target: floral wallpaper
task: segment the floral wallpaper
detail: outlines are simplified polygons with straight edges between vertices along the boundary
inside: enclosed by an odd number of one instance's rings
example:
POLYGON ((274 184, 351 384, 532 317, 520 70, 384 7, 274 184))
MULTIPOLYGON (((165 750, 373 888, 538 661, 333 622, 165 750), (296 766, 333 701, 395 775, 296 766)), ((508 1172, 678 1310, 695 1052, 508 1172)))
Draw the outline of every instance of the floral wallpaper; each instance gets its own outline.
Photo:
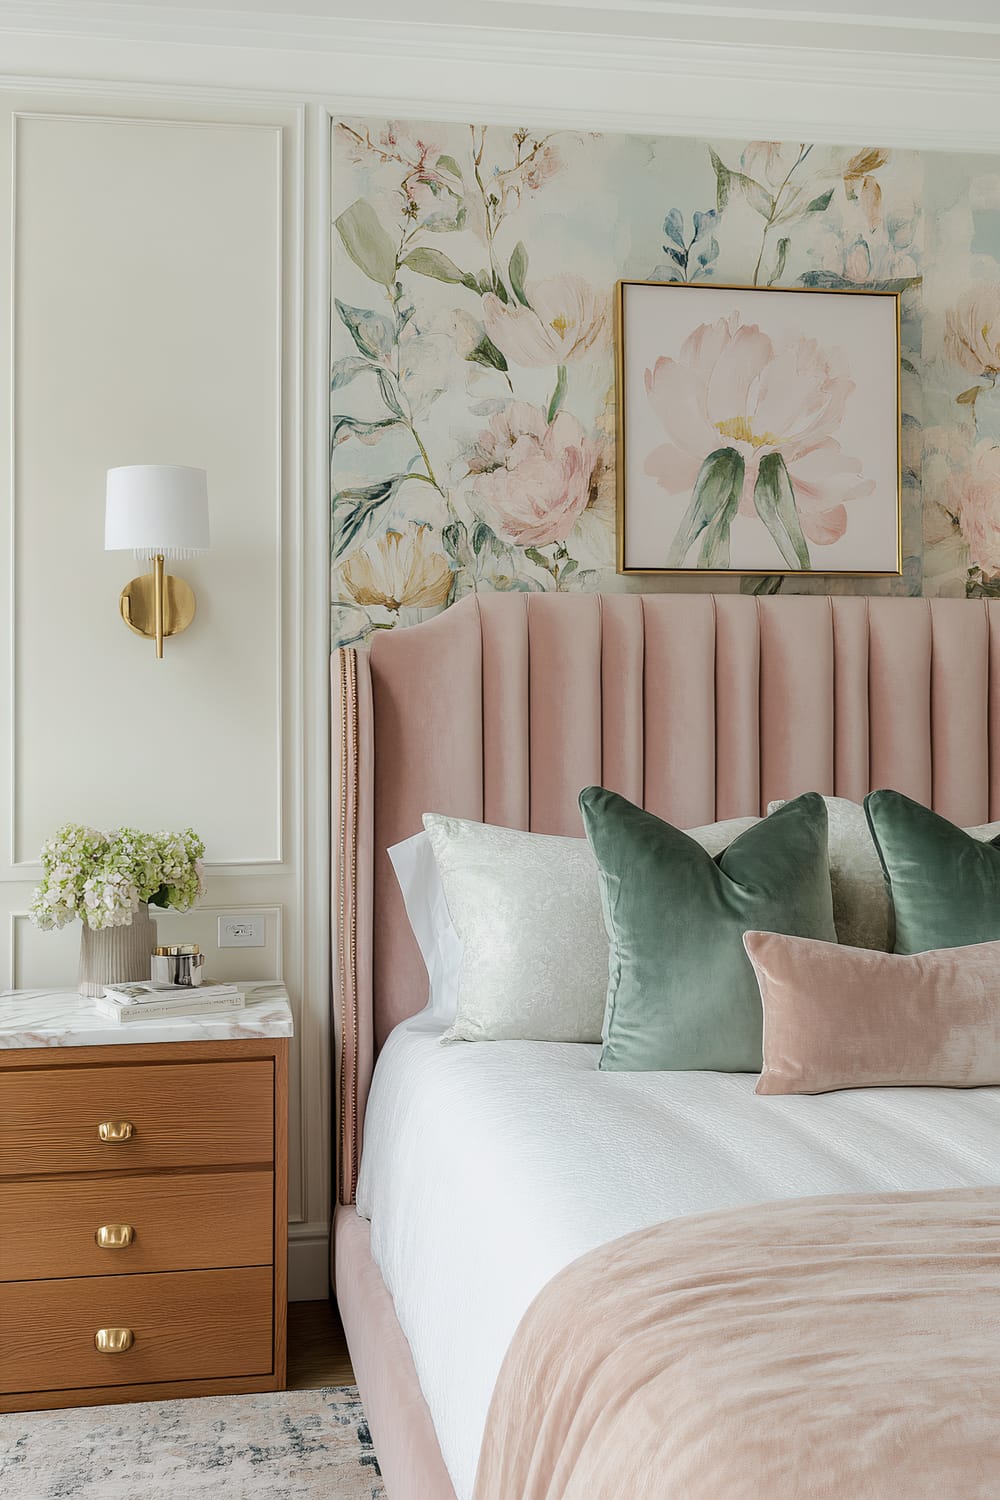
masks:
MULTIPOLYGON (((332 631, 334 645, 364 641, 375 631, 421 620, 473 590, 720 590, 1000 595, 1000 158, 758 141, 750 143, 353 119, 334 125, 332 258, 331 477, 333 514, 332 631), (887 579, 624 577, 615 574, 612 292, 619 277, 680 282, 898 289, 902 293, 903 577, 887 579)), ((853 475, 842 499, 865 504, 853 475)))

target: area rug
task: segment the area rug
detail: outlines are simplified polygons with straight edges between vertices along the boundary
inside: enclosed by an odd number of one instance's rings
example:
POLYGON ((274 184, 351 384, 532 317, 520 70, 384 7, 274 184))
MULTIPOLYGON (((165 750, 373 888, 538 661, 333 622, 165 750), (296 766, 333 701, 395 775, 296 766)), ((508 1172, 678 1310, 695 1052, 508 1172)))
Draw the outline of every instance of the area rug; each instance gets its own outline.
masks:
POLYGON ((222 1500, 383 1500, 384 1490, 357 1388, 345 1387, 33 1412, 0 1417, 0 1496, 28 1500, 196 1500, 209 1496, 222 1500))

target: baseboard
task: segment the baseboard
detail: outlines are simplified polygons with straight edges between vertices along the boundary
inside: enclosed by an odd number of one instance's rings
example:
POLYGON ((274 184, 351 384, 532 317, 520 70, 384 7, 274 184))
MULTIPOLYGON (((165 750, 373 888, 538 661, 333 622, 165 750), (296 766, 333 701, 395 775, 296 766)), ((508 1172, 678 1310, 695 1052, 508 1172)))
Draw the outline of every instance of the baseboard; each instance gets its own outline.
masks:
POLYGON ((288 1301, 309 1301, 325 1299, 330 1293, 330 1230, 327 1222, 290 1224, 289 1229, 288 1260, 288 1301))

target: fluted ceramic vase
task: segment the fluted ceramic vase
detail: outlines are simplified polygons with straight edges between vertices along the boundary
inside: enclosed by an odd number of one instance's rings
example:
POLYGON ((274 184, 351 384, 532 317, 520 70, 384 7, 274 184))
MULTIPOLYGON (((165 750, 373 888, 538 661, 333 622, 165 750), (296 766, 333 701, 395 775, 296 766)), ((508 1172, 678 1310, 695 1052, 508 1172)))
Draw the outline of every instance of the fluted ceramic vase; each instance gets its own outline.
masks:
POLYGON ((82 928, 79 974, 79 993, 85 997, 100 998, 108 985, 150 980, 151 956, 156 943, 156 926, 149 916, 147 903, 142 903, 134 914, 130 925, 93 929, 84 922, 82 928))

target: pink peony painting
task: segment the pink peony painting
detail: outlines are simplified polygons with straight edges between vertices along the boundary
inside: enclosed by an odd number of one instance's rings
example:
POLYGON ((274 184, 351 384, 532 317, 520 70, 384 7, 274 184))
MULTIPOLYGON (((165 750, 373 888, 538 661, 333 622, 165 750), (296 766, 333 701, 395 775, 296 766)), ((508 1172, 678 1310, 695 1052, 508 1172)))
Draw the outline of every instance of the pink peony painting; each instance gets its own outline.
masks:
POLYGON ((619 572, 796 573, 898 575, 901 570, 900 525, 899 298, 894 292, 726 287, 622 281, 618 287, 619 572))

